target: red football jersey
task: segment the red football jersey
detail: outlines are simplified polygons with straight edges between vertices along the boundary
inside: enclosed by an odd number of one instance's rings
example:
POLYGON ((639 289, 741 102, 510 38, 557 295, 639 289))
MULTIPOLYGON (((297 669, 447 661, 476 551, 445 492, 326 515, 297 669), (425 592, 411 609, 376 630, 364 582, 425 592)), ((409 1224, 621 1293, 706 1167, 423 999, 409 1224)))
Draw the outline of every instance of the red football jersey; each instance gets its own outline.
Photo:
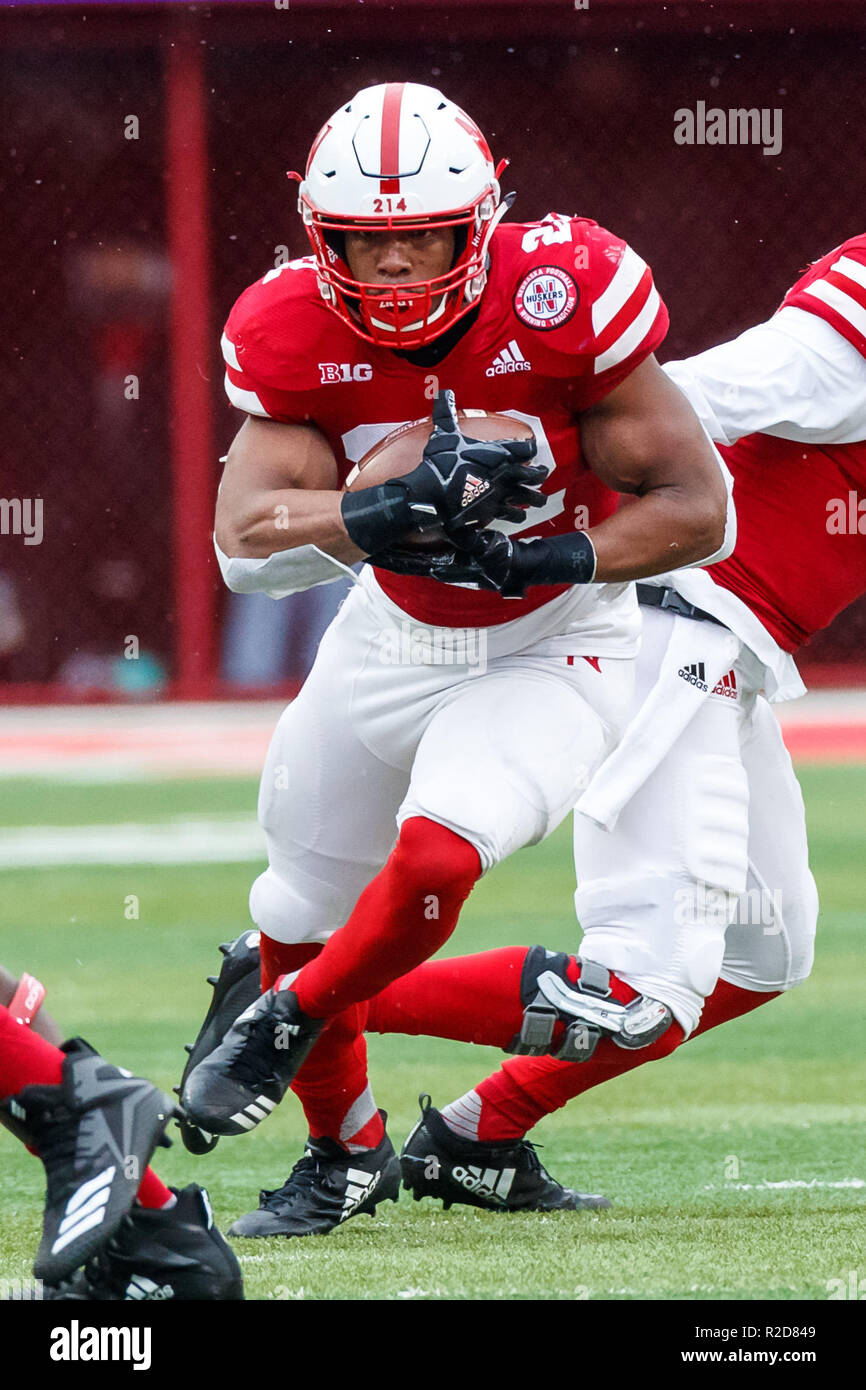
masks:
POLYGON ((780 307, 796 307, 813 313, 824 319, 866 357, 866 233, 850 239, 816 262, 789 290, 780 307))
MULTIPOLYGON (((866 514, 860 513, 860 499, 866 497, 866 441, 841 444, 803 443, 756 433, 720 449, 735 479, 738 532, 735 554, 710 569, 712 580, 736 594, 754 612, 782 648, 792 653, 866 590, 866 514)), ((822 317, 866 358, 866 234, 847 241, 813 266, 786 294, 782 307, 792 306, 822 317)))
MULTIPOLYGON (((223 338, 227 392, 234 405, 251 413, 284 422, 314 424, 326 437, 338 462, 341 484, 355 463, 396 426, 430 415, 435 388, 453 389, 459 407, 516 415, 532 427, 538 442, 537 462, 547 465, 546 506, 528 511, 526 524, 502 527, 529 537, 558 535, 597 524, 615 510, 618 498, 582 463, 579 434, 579 413, 596 404, 663 342, 669 319, 646 263, 620 239, 590 220, 551 214, 540 223, 500 225, 492 238, 489 276, 476 319, 448 355, 436 366, 421 366, 396 352, 363 341, 327 307, 320 295, 312 256, 277 267, 243 293, 231 312, 223 338)), ((564 592, 567 586, 538 586, 525 599, 504 599, 497 593, 377 570, 375 576, 390 599, 419 621, 442 626, 486 626, 518 618, 564 592)))

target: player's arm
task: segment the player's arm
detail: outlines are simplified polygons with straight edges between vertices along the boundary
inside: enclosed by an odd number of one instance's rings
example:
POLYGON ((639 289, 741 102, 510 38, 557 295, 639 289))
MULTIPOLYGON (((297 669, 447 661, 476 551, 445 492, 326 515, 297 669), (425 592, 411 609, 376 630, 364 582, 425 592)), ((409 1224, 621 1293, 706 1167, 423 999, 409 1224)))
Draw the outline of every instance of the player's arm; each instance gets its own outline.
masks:
POLYGON ((52 1017, 40 1007, 45 989, 31 976, 22 976, 20 981, 4 967, 0 964, 0 1006, 11 1010, 14 1016, 28 1022, 32 1030, 57 1047, 62 1042, 62 1035, 52 1017))
POLYGON ((634 501, 592 529, 545 539, 512 539, 488 529, 468 543, 455 536, 455 543, 477 564, 484 577, 505 596, 522 596, 530 586, 625 581, 724 558, 734 547, 736 528, 722 461, 681 392, 671 384, 650 355, 599 403, 580 416, 581 446, 585 462, 611 489, 634 496, 634 501))
POLYGON ((356 492, 338 492, 337 466, 327 442, 315 427, 250 417, 236 436, 229 452, 217 502, 215 541, 222 572, 229 587, 238 591, 261 590, 276 597, 337 578, 330 558, 350 563, 375 553, 414 530, 421 531, 449 522, 479 529, 498 517, 523 519, 521 507, 542 505, 544 499, 533 488, 545 475, 544 469, 527 466, 537 447, 531 440, 476 441, 465 437, 459 427, 453 393, 442 390, 434 402, 433 429, 418 466, 408 474, 356 492), (466 477, 480 475, 486 484, 480 493, 465 490, 466 477))
POLYGON ((262 559, 311 544, 344 563, 353 564, 364 555, 350 539, 341 515, 341 502, 336 461, 325 439, 315 427, 284 423, 250 416, 237 434, 229 450, 217 500, 215 523, 215 542, 227 557, 243 559, 262 559))
POLYGON ((844 443, 863 438, 866 425, 866 357, 826 321, 797 307, 784 307, 770 320, 749 329, 735 339, 688 358, 665 364, 662 370, 683 391, 711 438, 728 446, 745 435, 760 432, 792 440, 844 443))
POLYGON ((720 557, 725 538, 728 495, 720 460, 691 408, 650 355, 626 379, 580 418, 581 450, 586 463, 613 491, 633 495, 635 501, 587 532, 596 554, 595 580, 613 582, 636 579, 720 557))

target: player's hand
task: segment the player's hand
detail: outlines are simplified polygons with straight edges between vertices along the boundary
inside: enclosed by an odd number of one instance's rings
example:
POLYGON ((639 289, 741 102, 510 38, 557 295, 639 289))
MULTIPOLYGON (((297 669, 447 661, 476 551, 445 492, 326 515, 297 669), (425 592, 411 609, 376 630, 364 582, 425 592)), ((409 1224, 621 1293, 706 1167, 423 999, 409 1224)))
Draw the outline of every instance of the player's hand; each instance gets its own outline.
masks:
POLYGON ((505 597, 522 597, 532 585, 584 584, 593 582, 596 571, 596 557, 593 543, 585 532, 568 533, 548 539, 511 539, 498 531, 487 529, 469 536, 446 528, 446 532, 466 559, 473 561, 494 587, 505 597))
POLYGON ((512 540, 501 532, 489 529, 484 529, 473 534, 453 536, 450 527, 448 533, 458 547, 465 563, 471 563, 483 574, 489 585, 506 597, 522 597, 528 585, 529 573, 520 547, 526 543, 512 540))
POLYGON ((535 439, 482 441, 464 435, 458 422, 453 391, 438 391, 433 406, 433 429, 418 467, 410 473, 392 481, 401 485, 407 493, 413 529, 421 532, 445 524, 454 532, 471 533, 497 519, 523 522, 526 508, 544 505, 546 499, 535 489, 548 475, 545 467, 528 465, 537 452, 535 439))
POLYGON ((478 563, 469 556, 455 549, 436 551, 428 551, 415 547, 395 545, 370 557, 368 563, 397 574, 427 577, 443 583, 458 584, 475 584, 486 589, 492 589, 496 587, 478 563))

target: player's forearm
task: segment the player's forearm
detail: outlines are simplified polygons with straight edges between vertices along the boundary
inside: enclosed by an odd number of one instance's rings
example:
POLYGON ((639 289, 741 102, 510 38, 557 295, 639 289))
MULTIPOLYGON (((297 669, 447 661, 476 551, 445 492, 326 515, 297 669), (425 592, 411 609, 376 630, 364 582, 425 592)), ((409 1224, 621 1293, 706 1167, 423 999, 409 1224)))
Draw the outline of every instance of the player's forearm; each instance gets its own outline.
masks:
POLYGON ((350 565, 364 556, 349 538, 341 514, 342 492, 285 489, 269 493, 230 510, 226 502, 218 501, 215 530, 216 539, 222 551, 229 557, 259 559, 307 545, 314 545, 329 555, 350 565))
POLYGON ((705 493, 671 485, 654 489, 635 499, 588 532, 597 556, 596 582, 618 582, 646 577, 684 566, 699 564, 720 549, 725 535, 726 493, 720 476, 717 485, 705 493))

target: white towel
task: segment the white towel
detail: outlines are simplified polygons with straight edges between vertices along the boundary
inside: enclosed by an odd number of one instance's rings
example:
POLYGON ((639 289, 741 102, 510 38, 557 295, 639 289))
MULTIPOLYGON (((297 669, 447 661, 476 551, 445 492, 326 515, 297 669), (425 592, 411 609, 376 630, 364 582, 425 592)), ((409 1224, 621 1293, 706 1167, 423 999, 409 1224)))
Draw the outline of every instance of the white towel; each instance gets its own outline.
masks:
POLYGON ((613 830, 622 809, 661 762, 718 682, 732 667, 742 646, 740 640, 725 627, 684 617, 673 623, 670 638, 659 669, 658 678, 629 724, 616 748, 597 770, 575 808, 607 830, 613 830), (679 671, 694 666, 697 653, 703 665, 702 688, 679 675, 679 671))

